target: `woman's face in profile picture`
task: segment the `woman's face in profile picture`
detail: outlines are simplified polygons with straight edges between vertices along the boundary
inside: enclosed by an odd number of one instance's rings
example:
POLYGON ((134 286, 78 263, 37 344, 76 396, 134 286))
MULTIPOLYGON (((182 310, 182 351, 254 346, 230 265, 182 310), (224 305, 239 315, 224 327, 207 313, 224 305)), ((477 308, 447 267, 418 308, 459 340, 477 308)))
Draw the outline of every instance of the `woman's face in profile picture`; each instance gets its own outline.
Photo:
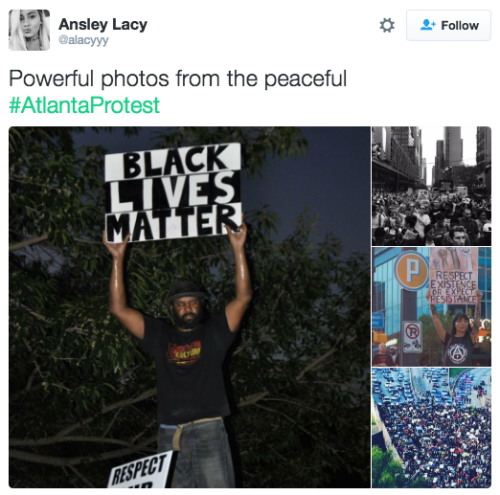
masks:
POLYGON ((36 10, 21 10, 20 15, 20 24, 21 24, 24 36, 29 39, 38 35, 41 22, 40 13, 36 10))

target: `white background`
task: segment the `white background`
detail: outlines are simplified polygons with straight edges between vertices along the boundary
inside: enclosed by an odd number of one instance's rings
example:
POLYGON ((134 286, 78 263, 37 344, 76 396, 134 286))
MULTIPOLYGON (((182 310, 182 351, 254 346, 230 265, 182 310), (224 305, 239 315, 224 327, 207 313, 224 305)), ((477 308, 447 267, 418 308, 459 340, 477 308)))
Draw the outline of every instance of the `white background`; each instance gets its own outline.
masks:
MULTIPOLYGON (((143 0, 139 2, 108 2, 102 1, 68 2, 49 0, 34 4, 13 0, 2 4, 4 8, 0 31, 3 38, 0 110, 3 139, 1 143, 5 168, 8 162, 8 130, 9 126, 40 125, 94 126, 98 125, 169 126, 265 125, 306 126, 490 126, 493 130, 493 158, 499 124, 498 99, 498 73, 499 49, 496 17, 498 1, 428 0, 357 1, 309 0, 197 1, 143 0), (103 93, 106 98, 160 99, 160 115, 116 115, 53 115, 9 114, 8 103, 13 96, 45 96, 56 99, 102 95, 100 88, 25 88, 18 84, 9 87, 9 69, 40 73, 71 72, 76 69, 83 73, 93 70, 97 83, 102 72, 169 73, 171 84, 168 88, 110 88, 103 93), (489 9, 492 13, 492 37, 490 42, 412 42, 406 40, 406 11, 417 9, 489 9), (51 49, 47 52, 10 52, 8 48, 8 9, 32 7, 51 10, 51 49), (324 73, 329 69, 334 73, 347 72, 347 88, 274 88, 265 92, 263 82, 264 73, 324 73), (221 88, 177 88, 173 76, 178 69, 188 72, 221 74, 221 88), (94 20, 109 21, 106 33, 57 31, 62 16, 69 20, 94 20), (58 38, 61 34, 109 37, 107 48, 59 45, 58 38), (225 76, 227 70, 236 70, 243 73, 254 73, 260 78, 259 86, 252 88, 227 88, 225 76), (112 17, 122 20, 148 20, 146 32, 112 32, 112 17), (390 17, 396 26, 392 33, 383 33, 379 22, 390 17)), ((499 424, 494 423, 494 468, 498 467, 499 424)), ((4 447, 2 463, 2 485, 7 486, 8 465, 7 451, 4 447)), ((493 254, 494 288, 498 287, 497 255, 493 254)), ((5 399, 2 414, 5 436, 8 411, 5 399)), ((8 184, 5 180, 2 198, 7 212, 8 184)), ((493 475, 493 487, 499 487, 500 472, 497 468, 493 475)), ((6 365, 3 376, 4 400, 8 391, 6 365)), ((499 391, 494 379, 492 401, 496 404, 499 391)), ((7 244, 7 219, 1 231, 7 244)), ((7 280, 6 255, 2 264, 4 273, 3 280, 7 280)), ((4 342, 7 350, 8 332, 4 324, 4 342)), ((4 314, 8 313, 5 281, 4 314)), ((494 197, 495 219, 498 208, 494 197)), ((369 243, 369 233, 362 240, 369 243)))

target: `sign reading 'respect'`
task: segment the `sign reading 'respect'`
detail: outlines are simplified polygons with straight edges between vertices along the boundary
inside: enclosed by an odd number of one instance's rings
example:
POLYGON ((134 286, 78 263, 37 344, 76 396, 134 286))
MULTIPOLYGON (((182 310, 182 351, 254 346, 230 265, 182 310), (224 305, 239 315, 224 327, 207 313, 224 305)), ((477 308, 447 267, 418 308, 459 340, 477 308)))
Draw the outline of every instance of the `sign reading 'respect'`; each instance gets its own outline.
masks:
POLYGON ((130 232, 132 242, 226 234, 225 224, 235 230, 241 222, 241 199, 240 186, 241 152, 240 143, 233 143, 105 155, 106 208, 105 226, 107 242, 122 242, 130 232))
POLYGON ((107 488, 165 488, 171 461, 173 452, 169 451, 144 458, 113 468, 110 474, 107 488))
POLYGON ((431 304, 462 305, 466 304, 475 305, 477 302, 476 292, 478 288, 478 247, 448 247, 444 248, 430 247, 430 276, 431 304))

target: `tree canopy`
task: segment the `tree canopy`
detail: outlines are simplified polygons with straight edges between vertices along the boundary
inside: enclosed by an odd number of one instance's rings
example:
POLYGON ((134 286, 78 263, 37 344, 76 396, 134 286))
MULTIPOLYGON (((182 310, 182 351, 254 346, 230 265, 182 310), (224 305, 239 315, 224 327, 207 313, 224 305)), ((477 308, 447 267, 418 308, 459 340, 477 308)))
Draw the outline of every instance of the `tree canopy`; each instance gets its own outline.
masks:
POLYGON ((427 481, 421 476, 417 476, 411 479, 406 478, 401 460, 394 458, 393 448, 389 449, 384 452, 376 446, 372 448, 372 488, 427 488, 427 481))
MULTIPOLYGON (((112 260, 101 242, 104 216, 103 165, 107 129, 95 129, 95 145, 74 150, 72 128, 11 128, 9 138, 10 200, 9 204, 10 418, 10 487, 105 487, 111 467, 156 452, 157 433, 154 364, 122 326, 108 313, 108 286, 112 260)), ((249 232, 247 250, 255 295, 227 364, 228 390, 234 413, 228 424, 239 485, 247 487, 368 487, 370 475, 369 372, 369 271, 366 253, 341 258, 341 244, 333 233, 320 240, 314 237, 315 216, 305 208, 292 233, 280 242, 272 239, 279 221, 268 207, 244 213, 249 232)), ((181 277, 197 281, 207 292, 210 312, 219 313, 234 295, 234 266, 228 242, 224 236, 139 243, 129 247, 126 268, 129 305, 149 315, 171 319, 164 300, 173 281, 181 277)), ((244 167, 249 175, 265 174, 265 161, 274 156, 289 158, 307 151, 307 144, 296 128, 182 128, 168 129, 156 136, 156 147, 186 146, 200 143, 241 142, 244 150, 244 167)), ((125 129, 123 140, 137 129, 125 129)))

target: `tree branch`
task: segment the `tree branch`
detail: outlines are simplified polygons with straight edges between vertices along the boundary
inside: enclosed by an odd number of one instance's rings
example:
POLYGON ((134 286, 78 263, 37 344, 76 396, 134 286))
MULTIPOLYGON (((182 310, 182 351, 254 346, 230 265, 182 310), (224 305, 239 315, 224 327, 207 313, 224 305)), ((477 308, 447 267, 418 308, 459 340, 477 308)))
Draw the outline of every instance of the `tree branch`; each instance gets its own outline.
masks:
POLYGON ((94 419, 100 415, 125 406, 130 405, 143 400, 150 398, 156 394, 156 387, 145 392, 139 396, 135 398, 129 399, 124 400, 103 408, 96 414, 80 422, 70 426, 55 435, 55 437, 59 438, 66 435, 71 432, 89 423, 94 419))
POLYGON ((273 413, 279 415, 283 416, 285 418, 309 436, 315 440, 318 441, 318 440, 315 435, 314 435, 300 425, 294 420, 289 416, 281 412, 274 409, 263 406, 258 404, 254 404, 254 406, 259 408, 273 413))
POLYGON ((282 416, 317 442, 324 445, 331 451, 335 454, 340 457, 338 452, 344 452, 334 449, 323 441, 319 439, 314 435, 306 429, 299 424, 289 416, 281 412, 274 409, 263 406, 258 404, 254 404, 254 406, 273 413, 282 416))
POLYGON ((70 465, 71 466, 67 466, 76 474, 76 476, 86 484, 92 488, 96 488, 91 482, 78 471, 75 467, 70 465))
POLYGON ((114 444, 126 447, 133 447, 134 443, 126 441, 101 437, 72 436, 67 436, 59 438, 57 437, 44 438, 36 440, 9 439, 9 446, 22 447, 29 446, 31 447, 42 446, 65 442, 81 442, 104 443, 114 444))
MULTIPOLYGON (((325 360, 330 357, 334 353, 336 349, 336 345, 335 345, 321 356, 303 369, 295 379, 298 383, 304 375, 319 365, 325 360)), ((242 407, 250 405, 255 404, 260 400, 269 395, 269 391, 263 391, 265 392, 256 393, 242 399, 237 405, 238 407, 242 407)), ((346 342, 346 345, 350 343, 357 338, 354 336, 346 342)))
POLYGON ((105 438, 115 421, 122 409, 121 407, 115 414, 113 418, 105 431, 102 435, 102 438, 105 438))
POLYGON ((311 407, 307 405, 302 402, 295 400, 283 398, 266 398, 263 400, 267 401, 284 402, 291 404, 319 413, 321 413, 322 412, 318 410, 311 407))
POLYGON ((23 248, 37 243, 42 242, 48 238, 48 233, 45 233, 40 236, 36 237, 33 237, 17 243, 11 244, 9 246, 9 252, 23 248))
MULTIPOLYGON (((296 378, 298 382, 307 372, 311 370, 317 366, 322 362, 329 357, 334 353, 336 349, 336 344, 335 346, 325 353, 312 363, 305 368, 304 369, 296 378)), ((354 336, 345 343, 346 345, 350 343, 357 338, 354 336)))
POLYGON ((146 428, 132 438, 132 443, 134 443, 152 426, 156 423, 156 419, 155 419, 149 423, 146 427, 146 428))
POLYGON ((81 464, 88 464, 125 456, 141 450, 157 440, 157 434, 132 447, 121 449, 100 454, 95 454, 87 456, 68 458, 64 458, 34 454, 16 450, 9 450, 9 457, 20 460, 37 463, 45 464, 55 466, 73 466, 81 464))

